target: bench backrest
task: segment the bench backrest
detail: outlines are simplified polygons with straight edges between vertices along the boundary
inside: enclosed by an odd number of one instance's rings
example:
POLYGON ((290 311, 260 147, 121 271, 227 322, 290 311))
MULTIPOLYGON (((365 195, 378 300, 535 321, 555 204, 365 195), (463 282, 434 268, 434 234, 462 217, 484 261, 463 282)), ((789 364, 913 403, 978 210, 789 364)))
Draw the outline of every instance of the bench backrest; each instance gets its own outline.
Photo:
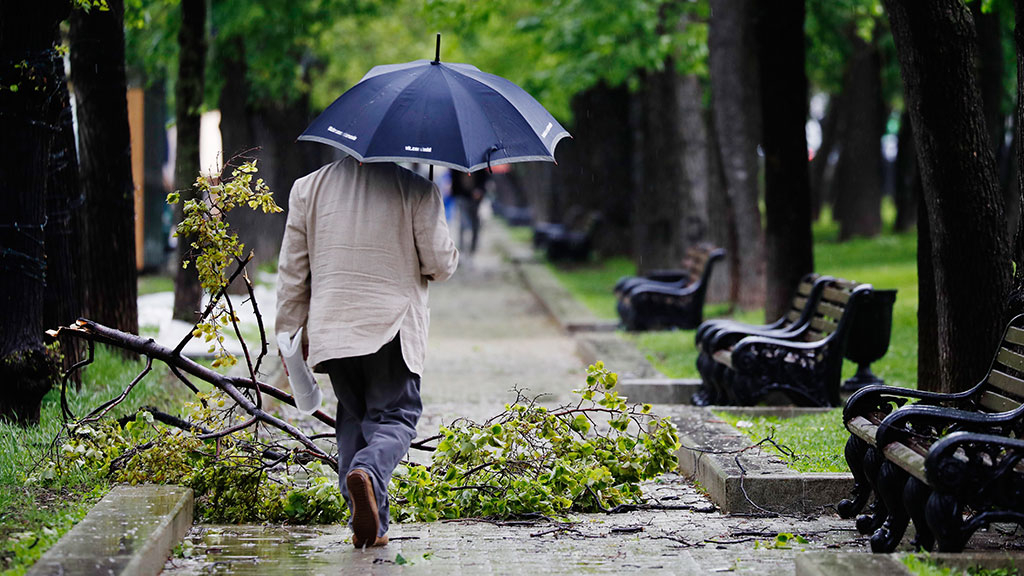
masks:
POLYGON ((983 381, 975 387, 971 396, 976 406, 981 410, 988 412, 1004 412, 1016 409, 1024 402, 1024 315, 1018 315, 1007 325, 999 348, 994 357, 988 373, 983 381))
MULTIPOLYGON (((837 331, 850 302, 853 292, 860 284, 856 282, 837 278, 828 281, 825 285, 820 298, 814 308, 813 314, 807 327, 802 334, 802 340, 809 342, 819 341, 826 338, 837 331)), ((806 299, 798 298, 794 300, 794 304, 803 307, 807 303, 806 299)))
POLYGON ((816 291, 815 286, 822 277, 819 274, 811 273, 804 276, 799 283, 790 307, 784 316, 785 320, 784 324, 791 326, 795 324, 801 320, 809 300, 819 298, 816 292, 820 292, 820 289, 816 291))
POLYGON ((724 256, 724 251, 708 243, 702 243, 688 247, 682 262, 682 267, 686 272, 690 283, 701 281, 706 282, 705 273, 709 272, 708 267, 716 260, 724 256))

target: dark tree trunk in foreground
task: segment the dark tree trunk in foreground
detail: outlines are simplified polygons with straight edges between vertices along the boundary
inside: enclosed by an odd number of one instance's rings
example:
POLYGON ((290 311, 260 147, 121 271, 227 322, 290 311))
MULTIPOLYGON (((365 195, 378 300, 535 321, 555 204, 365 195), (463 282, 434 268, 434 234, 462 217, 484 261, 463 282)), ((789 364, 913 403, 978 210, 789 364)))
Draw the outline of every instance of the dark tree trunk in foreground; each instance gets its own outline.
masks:
POLYGON ((924 3, 886 0, 885 4, 899 58, 907 106, 913 123, 931 240, 940 381, 918 382, 919 389, 954 391, 972 386, 985 372, 1002 329, 1002 314, 1010 283, 1010 258, 994 161, 986 129, 981 99, 976 85, 974 65, 976 54, 973 23, 968 8, 959 0, 934 0, 924 3))
POLYGON ((807 112, 807 85, 804 50, 804 2, 800 0, 778 4, 757 3, 756 34, 760 53, 761 109, 763 121, 763 146, 765 157, 766 255, 767 267, 766 318, 777 319, 787 311, 800 278, 814 269, 808 173, 808 150, 805 131, 807 112))
POLYGON ((109 10, 76 10, 71 17, 71 58, 72 80, 75 89, 79 127, 79 151, 81 184, 85 195, 83 269, 86 281, 84 308, 89 317, 128 332, 138 332, 134 197, 131 164, 130 137, 127 114, 123 21, 124 9, 123 0, 109 0, 109 10))
POLYGON ((643 133, 643 186, 634 197, 633 214, 634 257, 639 275, 657 269, 677 267, 682 255, 679 230, 682 218, 680 197, 684 183, 684 168, 682 154, 682 140, 678 127, 677 75, 672 58, 668 58, 663 70, 648 72, 644 78, 644 84, 639 95, 642 101, 643 133))
POLYGON ((921 186, 911 122, 908 112, 904 110, 901 114, 898 135, 898 149, 896 161, 896 173, 894 195, 894 201, 896 212, 894 226, 894 231, 899 232, 907 231, 917 225, 919 209, 918 204, 922 192, 918 190, 921 186))
POLYGON ((918 239, 917 261, 918 281, 918 310, 917 314, 918 328, 918 386, 941 381, 941 363, 939 355, 938 326, 938 316, 931 239, 929 222, 921 179, 918 174, 911 191, 915 196, 915 203, 918 213, 917 219, 918 223, 917 235, 918 239))
MULTIPOLYGON (((1014 38, 1017 55, 1017 80, 1018 98, 1016 103, 1014 129, 1015 133, 1016 151, 1017 181, 1015 182, 1019 204, 1024 207, 1024 146, 1021 145, 1024 140, 1024 0, 1014 0, 1015 25, 1014 38)), ((1018 218, 1018 226, 1014 234, 1012 257, 1016 265, 1013 286, 1005 314, 1007 319, 1024 312, 1024 218, 1018 218)))
POLYGON ((1000 10, 994 9, 984 12, 980 2, 970 2, 969 6, 977 35, 977 43, 976 76, 981 96, 983 110, 991 148, 995 157, 998 177, 997 184, 1002 193, 1002 198, 1008 236, 1012 238, 1015 233, 1020 212, 1019 192, 1016 183, 1010 179, 1010 167, 1015 163, 1013 146, 1006 146, 1006 117, 1003 111, 1003 100, 1005 95, 1004 76, 1003 30, 1000 18, 1000 10))
MULTIPOLYGON (((193 185, 199 174, 200 113, 204 95, 206 42, 206 0, 181 0, 182 21, 178 36, 179 50, 179 68, 176 89, 177 146, 175 176, 175 187, 181 191, 181 199, 175 210, 174 226, 182 220, 182 207, 187 200, 195 199, 197 193, 193 185)), ((196 319, 202 299, 202 291, 194 265, 183 268, 182 263, 195 259, 190 256, 192 238, 181 236, 178 240, 173 318, 191 323, 196 319)))
MULTIPOLYGON (((79 179, 72 111, 67 90, 63 61, 54 70, 58 88, 57 96, 51 100, 51 114, 56 120, 56 130, 50 156, 46 200, 46 233, 45 242, 47 262, 46 289, 44 295, 44 325, 49 328, 70 324, 82 316, 83 284, 81 280, 81 211, 84 201, 79 179)), ((84 357, 81 343, 69 337, 62 337, 60 343, 64 370, 68 371, 72 366, 84 357)), ((80 385, 80 372, 76 371, 71 377, 80 385)))
MULTIPOLYGON (((566 201, 571 205, 575 204, 587 210, 598 210, 603 218, 601 232, 597 238, 597 249, 602 255, 631 254, 632 242, 631 213, 631 176, 628 164, 632 154, 629 122, 607 122, 608 118, 619 117, 629 106, 630 93, 625 86, 612 88, 603 83, 598 84, 575 95, 571 102, 574 117, 573 138, 562 141, 567 150, 576 149, 578 161, 577 170, 567 175, 574 180, 574 188, 566 201)), ((559 172, 565 163, 559 158, 559 172)))
POLYGON ((58 25, 68 14, 71 3, 53 0, 39 0, 34 2, 0 2, 0 86, 0 132, 3 136, 3 152, 0 156, 0 201, 4 205, 0 217, 0 392, 0 419, 27 424, 39 422, 41 397, 53 386, 56 365, 49 357, 43 343, 44 290, 47 273, 44 249, 47 223, 45 207, 51 151, 57 122, 51 103, 65 87, 58 79, 57 68, 64 65, 55 48, 58 38, 58 25), (24 61, 25 67, 15 67, 24 61))
POLYGON ((730 252, 730 269, 739 275, 731 279, 739 298, 738 304, 745 310, 764 306, 765 288, 764 239, 759 204, 757 146, 760 136, 760 115, 758 77, 758 56, 752 34, 752 2, 732 3, 725 0, 710 0, 712 12, 708 39, 711 84, 714 102, 713 106, 726 192, 731 203, 736 233, 736 248, 730 252))
POLYGON ((836 194, 833 214, 840 225, 839 240, 843 241, 855 236, 874 237, 881 231, 882 168, 881 141, 885 125, 885 108, 882 96, 881 74, 882 70, 881 56, 876 44, 867 42, 857 34, 851 34, 852 53, 847 63, 843 90, 845 119, 841 154, 836 169, 835 182, 836 194))

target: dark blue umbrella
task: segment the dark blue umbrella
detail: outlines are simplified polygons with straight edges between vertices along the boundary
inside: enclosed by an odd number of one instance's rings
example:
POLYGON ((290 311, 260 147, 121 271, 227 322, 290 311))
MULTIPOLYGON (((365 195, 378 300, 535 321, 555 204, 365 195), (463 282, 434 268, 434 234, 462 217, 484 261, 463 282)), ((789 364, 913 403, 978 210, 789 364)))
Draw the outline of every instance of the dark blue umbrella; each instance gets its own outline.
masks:
POLYGON ((373 67, 360 82, 342 95, 309 126, 299 139, 324 143, 339 148, 363 162, 420 162, 470 172, 492 165, 529 161, 554 161, 555 145, 569 134, 533 97, 511 82, 467 64, 443 63, 436 59, 373 67))

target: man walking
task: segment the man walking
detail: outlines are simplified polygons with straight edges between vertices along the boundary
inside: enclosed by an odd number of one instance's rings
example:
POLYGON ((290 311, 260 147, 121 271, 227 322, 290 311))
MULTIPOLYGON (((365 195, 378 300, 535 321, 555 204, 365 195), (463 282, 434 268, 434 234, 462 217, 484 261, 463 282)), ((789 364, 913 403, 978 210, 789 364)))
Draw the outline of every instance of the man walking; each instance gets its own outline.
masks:
POLYGON ((286 228, 279 258, 276 331, 292 334, 305 325, 303 337, 308 339, 308 361, 315 372, 328 373, 338 399, 337 426, 338 459, 342 493, 352 512, 353 544, 357 547, 386 545, 389 519, 387 488, 394 469, 409 449, 422 408, 419 391, 429 323, 428 281, 446 281, 456 270, 459 255, 450 237, 439 190, 429 181, 393 163, 361 163, 348 156, 296 181, 290 194, 286 228))

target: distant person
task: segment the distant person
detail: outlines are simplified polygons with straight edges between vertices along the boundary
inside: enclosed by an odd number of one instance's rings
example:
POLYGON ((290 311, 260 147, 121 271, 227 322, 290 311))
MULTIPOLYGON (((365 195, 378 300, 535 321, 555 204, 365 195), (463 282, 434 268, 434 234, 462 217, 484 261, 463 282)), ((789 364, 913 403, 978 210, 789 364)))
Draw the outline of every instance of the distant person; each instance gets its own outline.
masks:
POLYGON ((480 205, 484 197, 488 175, 485 170, 480 170, 471 174, 453 171, 451 184, 452 194, 459 207, 459 250, 464 253, 475 254, 477 246, 480 228, 480 205), (467 252, 466 235, 470 236, 469 248, 467 252))
POLYGON ((428 330, 428 281, 445 281, 455 272, 459 255, 450 236, 439 191, 430 181, 393 163, 360 163, 348 156, 296 181, 291 191, 285 232, 279 259, 276 330, 292 336, 303 326, 309 362, 315 372, 328 373, 338 399, 337 421, 338 467, 341 491, 351 511, 352 543, 357 547, 386 545, 389 522, 388 486, 394 470, 409 449, 422 410, 420 387, 428 330))

